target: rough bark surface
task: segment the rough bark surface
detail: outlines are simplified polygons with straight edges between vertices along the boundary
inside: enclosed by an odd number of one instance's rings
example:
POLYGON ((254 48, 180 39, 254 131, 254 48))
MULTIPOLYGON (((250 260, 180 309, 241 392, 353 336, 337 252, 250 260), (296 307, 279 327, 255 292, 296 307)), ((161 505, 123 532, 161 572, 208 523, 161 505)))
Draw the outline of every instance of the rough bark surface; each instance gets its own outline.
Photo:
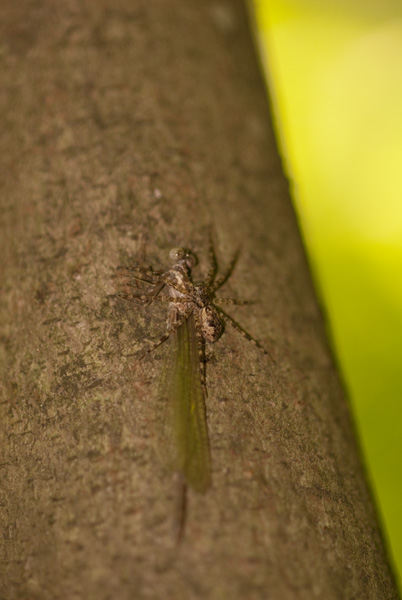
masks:
POLYGON ((2 0, 1 90, 2 133, 0 137, 1 185, 1 378, 2 382, 0 472, 1 565, 0 596, 2 600, 177 598, 306 600, 391 599, 397 596, 361 463, 345 397, 327 344, 322 317, 315 298, 270 123, 266 100, 241 0, 215 1, 179 0, 2 0), (164 268, 170 247, 184 244, 200 254, 200 275, 206 267, 207 228, 214 223, 219 256, 225 265, 240 244, 243 252, 226 294, 258 300, 255 305, 234 309, 231 313, 272 351, 276 365, 235 332, 227 331, 214 348, 208 364, 209 395, 207 405, 213 466, 213 487, 204 495, 190 494, 185 536, 178 548, 171 537, 175 487, 158 454, 154 404, 163 351, 138 362, 134 353, 164 332, 164 307, 137 308, 113 301, 113 271, 118 264, 141 260, 164 268))

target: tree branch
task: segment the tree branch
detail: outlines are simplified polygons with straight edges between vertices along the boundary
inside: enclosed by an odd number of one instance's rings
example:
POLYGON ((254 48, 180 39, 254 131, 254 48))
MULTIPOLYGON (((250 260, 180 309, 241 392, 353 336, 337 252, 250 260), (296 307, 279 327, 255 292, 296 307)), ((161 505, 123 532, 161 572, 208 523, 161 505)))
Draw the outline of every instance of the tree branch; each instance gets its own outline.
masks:
POLYGON ((2 430, 0 470, 2 535, 0 596, 5 599, 104 598, 163 598, 388 599, 397 597, 359 455, 345 397, 328 346, 268 116, 267 104, 241 0, 226 3, 170 0, 89 0, 58 2, 51 0, 3 0, 1 112, 6 128, 0 139, 3 174, 1 200, 1 250, 4 261, 1 304, 2 430), (175 487, 158 454, 155 409, 161 354, 137 362, 134 354, 164 332, 164 304, 145 309, 113 301, 113 275, 118 264, 143 264, 165 269, 171 246, 189 247, 200 256, 199 275, 207 273, 209 224, 216 232, 218 258, 224 270, 239 244, 243 247, 234 273, 224 288, 228 296, 256 300, 254 305, 233 308, 232 315, 275 356, 276 366, 235 331, 228 331, 214 346, 207 368, 208 390, 207 408, 214 484, 206 495, 190 494, 186 530, 179 549, 172 544, 171 526, 175 487))

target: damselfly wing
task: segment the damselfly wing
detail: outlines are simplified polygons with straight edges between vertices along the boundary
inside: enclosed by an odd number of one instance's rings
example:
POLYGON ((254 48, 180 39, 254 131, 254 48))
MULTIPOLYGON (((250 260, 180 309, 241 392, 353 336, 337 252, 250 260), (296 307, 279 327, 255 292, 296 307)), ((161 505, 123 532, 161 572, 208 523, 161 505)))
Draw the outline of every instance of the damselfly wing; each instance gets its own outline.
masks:
POLYGON ((209 448, 205 401, 205 390, 201 379, 199 354, 200 350, 193 313, 188 318, 176 329, 171 333, 160 393, 164 403, 164 441, 166 445, 168 465, 175 472, 182 474, 185 482, 198 492, 205 492, 211 484, 210 452, 209 448))

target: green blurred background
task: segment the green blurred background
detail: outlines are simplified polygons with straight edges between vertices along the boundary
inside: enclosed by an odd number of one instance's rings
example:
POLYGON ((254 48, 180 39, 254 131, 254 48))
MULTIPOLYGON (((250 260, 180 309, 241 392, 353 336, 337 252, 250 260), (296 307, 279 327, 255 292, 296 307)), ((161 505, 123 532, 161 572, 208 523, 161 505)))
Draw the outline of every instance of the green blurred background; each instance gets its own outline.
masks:
POLYGON ((401 357, 402 335, 402 70, 402 6, 400 0, 254 0, 261 51, 275 112, 277 133, 318 288, 324 300, 336 351, 350 395, 372 484, 381 513, 396 571, 402 572, 402 521, 400 514, 402 503, 402 376, 401 357))

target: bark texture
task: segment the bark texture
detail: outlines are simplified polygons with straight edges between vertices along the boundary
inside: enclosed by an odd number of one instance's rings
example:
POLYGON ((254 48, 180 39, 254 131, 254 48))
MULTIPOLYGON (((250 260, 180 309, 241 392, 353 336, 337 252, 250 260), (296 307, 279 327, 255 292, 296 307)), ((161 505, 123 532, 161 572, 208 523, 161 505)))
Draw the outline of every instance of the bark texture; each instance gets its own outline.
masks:
POLYGON ((1 183, 1 377, 2 383, 0 469, 1 600, 208 598, 298 600, 394 599, 397 595, 359 455, 345 397, 330 353, 275 144, 265 96, 241 0, 213 1, 185 0, 2 0, 0 97, 3 132, 0 137, 1 183), (214 223, 219 256, 225 265, 240 244, 242 251, 236 271, 227 286, 227 295, 257 299, 256 304, 231 311, 237 320, 266 345, 277 360, 274 364, 235 332, 228 331, 213 349, 208 365, 209 395, 207 405, 213 467, 213 486, 206 495, 190 494, 185 536, 178 548, 172 539, 174 485, 158 454, 154 405, 162 351, 139 363, 134 353, 164 332, 164 308, 127 306, 108 297, 114 290, 112 276, 116 265, 132 260, 165 268, 170 247, 185 244, 200 255, 199 273, 205 272, 208 224, 214 223))

